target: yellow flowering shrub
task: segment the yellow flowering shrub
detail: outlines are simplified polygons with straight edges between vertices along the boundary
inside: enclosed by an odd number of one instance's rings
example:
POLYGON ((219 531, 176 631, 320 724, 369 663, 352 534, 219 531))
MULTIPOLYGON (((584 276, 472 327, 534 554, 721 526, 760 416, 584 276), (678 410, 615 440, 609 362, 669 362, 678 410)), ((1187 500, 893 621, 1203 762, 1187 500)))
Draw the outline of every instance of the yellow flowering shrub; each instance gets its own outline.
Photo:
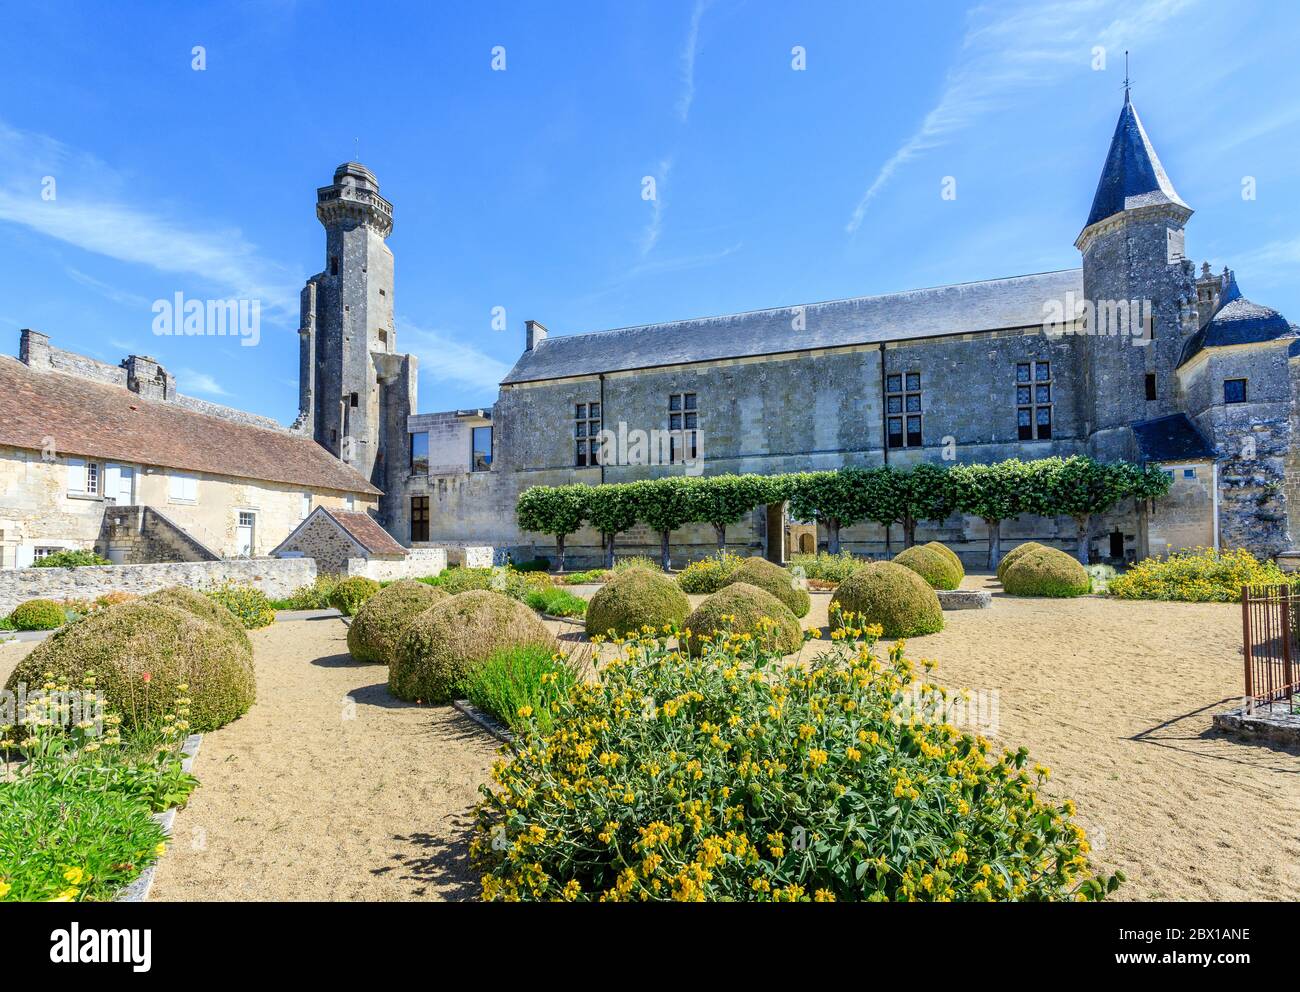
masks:
POLYGON ((683 591, 690 594, 712 594, 723 586, 744 560, 741 556, 724 550, 716 554, 688 564, 677 577, 677 581, 683 591))
POLYGON ((887 901, 1102 899, 1123 877, 1093 874, 1083 831, 1073 821, 1073 804, 1049 802, 1036 791, 1048 770, 1029 766, 1026 749, 995 753, 988 741, 945 722, 947 693, 926 684, 899 644, 883 659, 872 648, 880 629, 844 624, 830 652, 806 666, 784 664, 755 639, 719 633, 696 658, 674 648, 667 634, 631 637, 594 682, 580 682, 552 706, 552 730, 523 725, 511 759, 498 762, 477 811, 471 854, 482 870, 482 895, 489 900, 887 901))
POLYGON ((1166 558, 1148 557, 1109 581, 1106 591, 1113 596, 1126 599, 1170 600, 1196 602, 1239 602, 1243 586, 1300 583, 1300 575, 1285 574, 1273 561, 1261 561, 1244 549, 1217 551, 1206 547, 1175 552, 1166 558))

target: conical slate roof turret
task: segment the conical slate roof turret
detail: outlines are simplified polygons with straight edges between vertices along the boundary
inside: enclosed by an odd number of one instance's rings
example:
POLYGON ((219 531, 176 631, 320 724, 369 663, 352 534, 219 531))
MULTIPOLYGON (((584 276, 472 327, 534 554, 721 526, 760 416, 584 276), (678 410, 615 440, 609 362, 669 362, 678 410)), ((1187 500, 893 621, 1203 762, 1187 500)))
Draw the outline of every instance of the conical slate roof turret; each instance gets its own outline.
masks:
POLYGON ((1145 131, 1126 88, 1124 102, 1085 228, 1125 210, 1160 203, 1170 203, 1191 209, 1178 195, 1163 167, 1145 131))

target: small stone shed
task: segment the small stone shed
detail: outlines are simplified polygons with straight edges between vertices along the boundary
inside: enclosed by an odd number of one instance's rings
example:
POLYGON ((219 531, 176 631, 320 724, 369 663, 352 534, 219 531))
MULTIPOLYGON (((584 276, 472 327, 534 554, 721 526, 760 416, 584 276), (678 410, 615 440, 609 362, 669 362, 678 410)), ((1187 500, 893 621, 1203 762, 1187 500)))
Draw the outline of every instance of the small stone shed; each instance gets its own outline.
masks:
POLYGON ((307 557, 315 559, 319 574, 348 574, 352 570, 348 562, 357 559, 364 559, 370 562, 406 562, 409 551, 394 539, 375 519, 365 512, 340 510, 317 506, 271 553, 277 557, 307 557))

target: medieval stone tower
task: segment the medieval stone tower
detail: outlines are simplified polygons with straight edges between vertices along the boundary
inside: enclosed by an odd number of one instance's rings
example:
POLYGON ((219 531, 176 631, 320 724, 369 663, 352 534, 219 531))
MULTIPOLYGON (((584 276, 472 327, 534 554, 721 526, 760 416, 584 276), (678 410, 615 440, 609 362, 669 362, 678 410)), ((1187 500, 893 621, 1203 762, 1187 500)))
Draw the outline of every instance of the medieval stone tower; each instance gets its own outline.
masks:
POLYGON ((376 176, 361 163, 349 162, 336 168, 332 184, 318 189, 316 213, 326 232, 326 268, 308 280, 301 295, 300 354, 300 409, 297 426, 384 491, 379 520, 387 526, 394 517, 394 500, 401 499, 408 443, 407 418, 416 407, 416 359, 397 352, 393 304, 394 258, 385 241, 393 227, 392 205, 380 195, 376 176))
POLYGON ((1176 193, 1143 127, 1127 91, 1087 222, 1075 243, 1083 257, 1083 286, 1087 302, 1084 380, 1086 430, 1092 437, 1093 454, 1104 459, 1130 457, 1128 425, 1175 411, 1175 371, 1186 339, 1197 330, 1197 289, 1194 264, 1184 257, 1184 228, 1193 211, 1176 193))

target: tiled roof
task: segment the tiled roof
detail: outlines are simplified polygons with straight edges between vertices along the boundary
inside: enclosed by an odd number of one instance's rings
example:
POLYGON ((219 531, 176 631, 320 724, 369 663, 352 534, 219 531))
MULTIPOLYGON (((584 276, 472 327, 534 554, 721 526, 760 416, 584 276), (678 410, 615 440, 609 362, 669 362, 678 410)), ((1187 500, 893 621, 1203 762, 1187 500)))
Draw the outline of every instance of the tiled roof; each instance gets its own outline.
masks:
POLYGON ((408 550, 399 543, 370 515, 361 511, 345 511, 324 508, 324 512, 329 516, 355 540, 373 554, 406 556, 408 550))
POLYGON ((572 335, 551 335, 522 355, 503 381, 506 384, 678 364, 1041 325, 1045 319, 1044 304, 1052 300, 1063 304, 1066 292, 1082 297, 1082 269, 1065 270, 882 295, 572 335))
POLYGON ((1157 203, 1170 203, 1187 206, 1176 192, 1155 151, 1127 94, 1114 134, 1085 228, 1125 210, 1157 203))
POLYGON ((1130 427, 1142 456, 1145 460, 1159 462, 1213 459, 1215 455, 1212 447, 1185 414, 1178 413, 1134 424, 1130 427))
POLYGON ((1235 275, 1230 273, 1225 287, 1220 295, 1218 308, 1211 320, 1185 343, 1178 365, 1184 364, 1205 348, 1262 343, 1295 336, 1296 330, 1278 311, 1252 302, 1243 297, 1236 282, 1235 275))
POLYGON ((176 403, 148 400, 125 388, 52 371, 35 371, 19 360, 0 355, 0 445, 42 450, 50 438, 57 453, 344 492, 377 494, 381 492, 357 472, 332 456, 310 437, 245 424, 188 409, 176 403))

